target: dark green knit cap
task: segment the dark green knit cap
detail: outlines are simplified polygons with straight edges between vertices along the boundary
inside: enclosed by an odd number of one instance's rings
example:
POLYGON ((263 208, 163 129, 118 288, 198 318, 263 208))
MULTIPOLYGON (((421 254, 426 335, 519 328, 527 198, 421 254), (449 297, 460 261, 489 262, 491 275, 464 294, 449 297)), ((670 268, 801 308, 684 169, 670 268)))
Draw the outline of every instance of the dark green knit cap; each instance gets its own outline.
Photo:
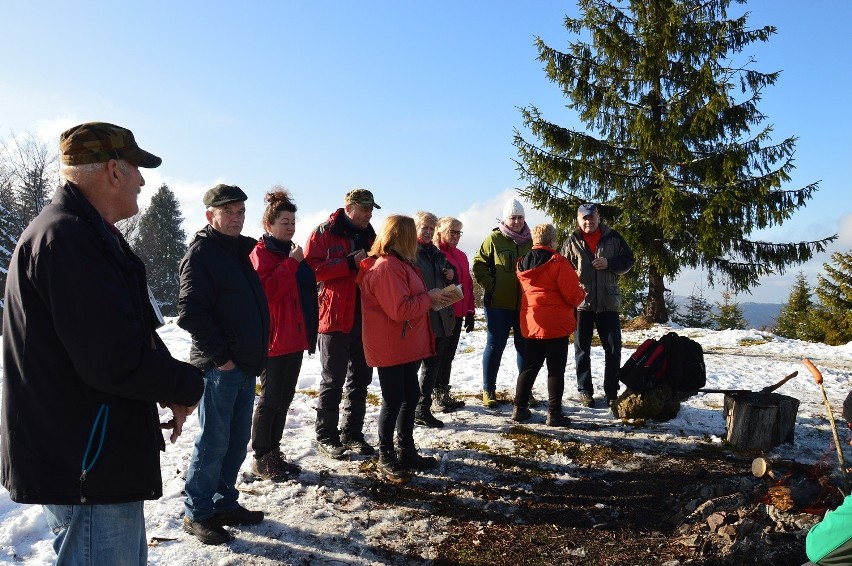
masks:
POLYGON ((154 168, 159 166, 162 162, 161 158, 141 149, 137 144, 131 131, 116 125, 100 122, 91 122, 75 126, 67 130, 60 135, 60 151, 62 163, 66 165, 80 165, 106 162, 112 159, 122 159, 139 167, 154 168))

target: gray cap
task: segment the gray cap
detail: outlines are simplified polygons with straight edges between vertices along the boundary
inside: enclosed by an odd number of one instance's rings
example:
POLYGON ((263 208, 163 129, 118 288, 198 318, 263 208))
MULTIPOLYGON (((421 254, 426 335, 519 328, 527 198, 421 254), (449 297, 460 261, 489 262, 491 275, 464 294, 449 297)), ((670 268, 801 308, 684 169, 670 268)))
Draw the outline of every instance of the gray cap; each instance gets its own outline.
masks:
POLYGON ((204 205, 217 207, 232 202, 239 202, 246 201, 248 197, 238 186, 220 184, 206 192, 203 198, 204 205))

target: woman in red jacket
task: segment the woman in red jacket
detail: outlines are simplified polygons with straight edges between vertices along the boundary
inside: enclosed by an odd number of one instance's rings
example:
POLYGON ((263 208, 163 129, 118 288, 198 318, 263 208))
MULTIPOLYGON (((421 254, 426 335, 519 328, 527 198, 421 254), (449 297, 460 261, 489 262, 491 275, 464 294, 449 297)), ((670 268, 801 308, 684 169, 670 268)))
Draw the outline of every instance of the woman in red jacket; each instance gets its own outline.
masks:
POLYGON ((270 332, 267 367, 260 377, 260 395, 253 419, 252 434, 253 461, 252 470, 258 477, 279 481, 300 473, 300 467, 286 461, 280 451, 280 445, 290 404, 293 400, 305 349, 314 352, 317 338, 318 310, 316 295, 316 279, 313 272, 304 260, 303 249, 291 240, 295 231, 295 205, 285 190, 273 190, 264 197, 267 203, 262 221, 265 232, 249 256, 263 286, 269 306, 270 318, 270 332))
POLYGON ((390 481, 402 483, 410 479, 412 470, 436 467, 437 459, 419 456, 414 444, 413 433, 416 409, 420 393, 418 371, 421 360, 435 355, 434 340, 428 314, 433 305, 443 306, 442 291, 435 289, 428 291, 421 275, 415 266, 417 254, 417 238, 414 220, 409 216, 393 215, 387 218, 370 251, 368 258, 362 261, 358 279, 361 291, 363 341, 365 357, 369 366, 377 368, 382 396, 382 404, 378 420, 379 453, 378 464, 379 472, 390 481), (396 427, 398 450, 394 451, 394 431, 396 427))
POLYGON ((570 421, 562 412, 562 397, 564 390, 564 375, 567 359, 570 337, 576 326, 575 310, 585 297, 577 275, 570 262, 555 250, 557 234, 555 227, 549 223, 535 226, 532 232, 533 248, 518 261, 517 272, 521 290, 520 325, 525 341, 524 365, 517 379, 513 420, 521 422, 532 417, 528 405, 533 385, 538 373, 546 361, 548 372, 548 416, 545 424, 552 426, 567 426, 570 421))

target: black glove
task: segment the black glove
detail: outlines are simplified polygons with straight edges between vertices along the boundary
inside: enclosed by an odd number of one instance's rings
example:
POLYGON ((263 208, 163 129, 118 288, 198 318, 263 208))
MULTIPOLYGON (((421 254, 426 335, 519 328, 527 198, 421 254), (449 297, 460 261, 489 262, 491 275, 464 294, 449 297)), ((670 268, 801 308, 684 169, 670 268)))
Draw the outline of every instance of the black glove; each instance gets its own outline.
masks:
POLYGON ((466 333, 470 333, 474 328, 474 313, 468 313, 465 317, 464 328, 466 333))

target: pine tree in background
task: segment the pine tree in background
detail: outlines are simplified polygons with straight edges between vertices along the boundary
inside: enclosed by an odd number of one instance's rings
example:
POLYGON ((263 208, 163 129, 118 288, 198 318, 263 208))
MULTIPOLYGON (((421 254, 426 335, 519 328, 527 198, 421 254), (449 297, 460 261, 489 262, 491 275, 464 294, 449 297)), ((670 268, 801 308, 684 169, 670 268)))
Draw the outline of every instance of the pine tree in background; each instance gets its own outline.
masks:
POLYGON ((672 320, 684 327, 691 328, 709 328, 712 326, 711 311, 711 306, 704 296, 703 287, 699 287, 697 291, 693 288, 693 292, 687 299, 687 301, 683 308, 684 314, 680 316, 680 311, 673 313, 672 320))
POLYGON ((812 313, 814 306, 811 289, 803 272, 799 271, 796 277, 787 302, 783 304, 775 326, 774 332, 778 335, 788 338, 815 341, 821 341, 824 336, 813 326, 812 313))
POLYGON ((176 316, 179 287, 179 263, 186 250, 186 233, 181 227, 182 217, 177 199, 167 185, 163 183, 152 197, 150 205, 143 211, 139 219, 136 235, 131 244, 134 250, 144 262, 146 266, 148 282, 164 316, 176 316))
POLYGON ((739 304, 727 289, 721 293, 722 302, 717 302, 716 306, 718 310, 718 314, 712 314, 711 317, 717 330, 745 329, 747 325, 742 309, 739 304))
POLYGON ((824 263, 823 267, 826 272, 825 276, 819 275, 817 285, 814 291, 818 299, 819 303, 813 312, 812 326, 822 335, 822 342, 831 345, 841 345, 852 341, 852 252, 836 252, 831 255, 832 264, 824 263))
POLYGON ((579 0, 581 18, 565 18, 565 26, 574 39, 563 53, 537 39, 539 58, 549 79, 558 85, 586 127, 581 131, 547 121, 536 106, 521 108, 523 122, 537 140, 531 143, 517 130, 513 139, 519 154, 518 169, 527 186, 519 191, 563 228, 572 225, 580 202, 599 202, 604 220, 619 230, 647 267, 648 292, 644 308, 645 317, 654 322, 666 322, 665 283, 687 267, 704 269, 710 284, 721 274, 734 294, 754 287, 765 274, 783 273, 788 266, 808 261, 837 236, 806 242, 778 244, 748 239, 754 231, 780 225, 813 196, 816 182, 799 189, 782 189, 793 168, 794 136, 775 143, 770 136, 772 129, 757 106, 763 90, 776 82, 780 73, 752 71, 753 60, 742 52, 753 42, 765 42, 777 31, 772 25, 749 30, 745 15, 729 20, 727 10, 731 0, 632 0, 616 3, 604 0, 579 0))

